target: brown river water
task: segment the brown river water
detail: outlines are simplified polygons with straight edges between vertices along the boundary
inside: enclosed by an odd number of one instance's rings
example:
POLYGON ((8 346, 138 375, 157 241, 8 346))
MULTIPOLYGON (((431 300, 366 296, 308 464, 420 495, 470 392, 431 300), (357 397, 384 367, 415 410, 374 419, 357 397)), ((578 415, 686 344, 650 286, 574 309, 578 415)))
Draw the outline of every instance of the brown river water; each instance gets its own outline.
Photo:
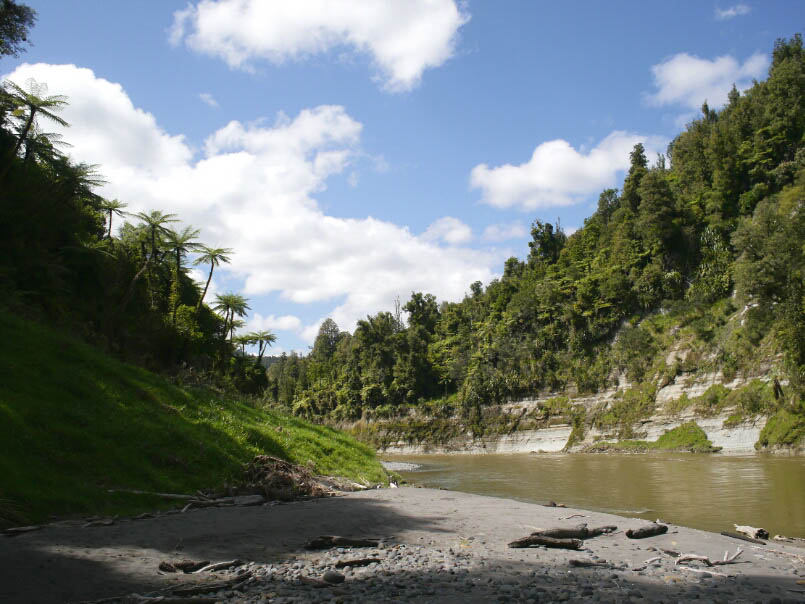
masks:
POLYGON ((762 527, 774 534, 805 538, 805 456, 732 456, 681 454, 652 454, 634 455, 612 454, 460 454, 456 455, 382 455, 383 461, 406 462, 418 465, 416 470, 398 472, 411 484, 514 499, 527 502, 544 503, 552 501, 574 507, 654 520, 658 519, 675 524, 716 532, 734 529, 734 524, 762 527))

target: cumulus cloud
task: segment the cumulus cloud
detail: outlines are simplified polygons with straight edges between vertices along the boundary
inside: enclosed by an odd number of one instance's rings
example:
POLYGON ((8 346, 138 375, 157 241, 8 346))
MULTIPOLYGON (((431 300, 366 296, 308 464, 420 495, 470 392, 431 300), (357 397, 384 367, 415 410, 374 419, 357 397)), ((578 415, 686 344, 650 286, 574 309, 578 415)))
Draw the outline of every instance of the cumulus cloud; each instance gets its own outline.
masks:
POLYGON ((472 231, 470 227, 458 219, 453 217, 446 216, 438 219, 427 228, 421 237, 426 241, 443 241, 448 244, 453 245, 457 245, 469 242, 472 238, 472 231))
POLYGON ((498 208, 518 207, 523 210, 576 204, 605 188, 615 186, 617 173, 629 167, 629 155, 635 144, 642 141, 649 157, 666 147, 667 141, 661 137, 640 135, 622 131, 614 131, 590 151, 576 150, 565 140, 558 139, 539 144, 527 162, 517 165, 507 164, 492 168, 483 163, 473 168, 470 178, 470 187, 481 189, 483 202, 498 208))
POLYGON ((731 6, 725 9, 715 8, 715 16, 716 20, 726 20, 741 16, 745 16, 751 12, 751 7, 745 4, 736 4, 738 5, 731 6))
MULTIPOLYGON (((208 136, 201 156, 196 156, 182 137, 165 133, 152 115, 134 106, 121 86, 96 77, 91 70, 68 65, 25 64, 7 76, 21 83, 30 77, 49 84, 51 92, 69 96, 70 104, 61 115, 73 126, 64 132, 74 160, 99 164, 108 182, 100 191, 104 196, 124 200, 132 212, 156 209, 177 214, 185 222, 202 230, 202 240, 213 246, 235 248, 232 263, 215 271, 243 282, 247 297, 279 292, 283 298, 301 304, 316 302, 338 304, 330 314, 342 329, 352 329, 357 319, 392 306, 397 295, 405 300, 411 291, 427 291, 442 299, 461 299, 468 283, 478 280, 488 282, 503 259, 492 253, 448 246, 413 235, 407 228, 373 218, 338 218, 324 214, 314 196, 326 188, 328 178, 347 169, 359 152, 361 126, 339 106, 321 106, 303 110, 293 117, 281 115, 274 121, 231 122, 208 136)), ((302 327, 292 319, 272 316, 268 309, 254 307, 264 325, 297 330, 302 327)))
POLYGON ((500 242, 527 236, 528 231, 522 223, 516 222, 506 224, 495 224, 487 226, 481 236, 482 241, 489 242, 500 242))
POLYGON ((346 48, 370 56, 384 87, 391 91, 407 91, 417 86, 426 69, 439 67, 453 55, 458 29, 470 19, 453 0, 408 0, 390 3, 373 0, 298 0, 294 2, 265 2, 261 0, 202 0, 175 13, 169 40, 175 45, 182 42, 195 51, 223 59, 230 67, 251 70, 255 59, 262 59, 277 64, 346 48))
POLYGON ((264 330, 273 331, 298 331, 301 327, 302 323, 300 319, 293 315, 287 315, 277 316, 272 314, 264 316, 259 313, 255 312, 249 319, 247 323, 247 331, 260 331, 264 330))
POLYGON ((760 53, 753 54, 742 64, 731 56, 724 56, 709 60, 685 53, 680 53, 661 63, 653 66, 652 70, 656 91, 645 96, 648 103, 655 106, 674 105, 682 105, 697 111, 706 100, 712 109, 726 104, 728 94, 734 83, 739 90, 744 90, 752 85, 752 80, 762 78, 768 69, 769 59, 767 55, 760 53))
POLYGON ((218 103, 211 93, 205 92, 199 93, 199 98, 206 104, 211 107, 216 108, 220 105, 218 103))

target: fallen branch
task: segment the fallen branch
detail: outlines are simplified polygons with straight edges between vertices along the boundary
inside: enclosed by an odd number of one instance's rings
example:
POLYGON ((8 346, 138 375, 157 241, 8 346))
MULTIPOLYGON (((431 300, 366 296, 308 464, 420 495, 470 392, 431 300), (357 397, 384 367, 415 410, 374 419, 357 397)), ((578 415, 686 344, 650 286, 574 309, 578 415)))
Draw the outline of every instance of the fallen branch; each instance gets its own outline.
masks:
POLYGON ((115 524, 115 518, 109 518, 103 519, 93 520, 88 522, 81 527, 83 528, 93 527, 100 526, 109 526, 115 524))
POLYGON ((662 556, 656 556, 645 561, 642 566, 632 568, 631 570, 634 572, 645 570, 648 568, 648 565, 662 560, 662 556))
POLYGON ((734 524, 736 532, 743 534, 751 538, 758 539, 762 539, 769 540, 769 533, 766 529, 753 527, 749 526, 734 524))
POLYGON ((373 563, 377 563, 381 562, 379 558, 373 557, 375 558, 369 558, 346 560, 340 561, 335 563, 335 568, 343 568, 348 566, 352 567, 359 566, 367 566, 373 563))
POLYGON ((42 527, 39 525, 32 525, 28 526, 14 527, 3 530, 2 534, 10 537, 29 532, 41 529, 42 527))
POLYGON ((525 548, 537 546, 542 546, 552 548, 580 550, 584 542, 579 539, 561 539, 544 536, 540 534, 535 534, 513 541, 508 544, 508 548, 525 548))
POLYGON ((724 536, 749 542, 763 545, 767 544, 765 542, 759 539, 754 538, 738 533, 730 531, 722 531, 720 534, 724 536))
POLYGON ((135 489, 108 489, 107 492, 112 493, 124 493, 153 496, 161 498, 172 499, 190 500, 198 498, 196 495, 191 495, 167 493, 152 492, 135 489))
POLYGON ((626 536, 631 539, 640 539, 665 534, 668 530, 668 525, 653 523, 637 529, 630 529, 626 531, 626 536))
POLYGON ((689 561, 700 561, 709 567, 736 563, 736 559, 740 556, 743 550, 738 548, 735 554, 730 557, 726 551, 723 560, 716 560, 712 561, 706 556, 694 554, 683 554, 676 560, 675 564, 679 565, 689 561))
POLYGON ((172 573, 178 572, 180 571, 186 573, 194 573, 210 564, 210 560, 196 561, 187 559, 170 561, 166 560, 161 562, 158 567, 160 571, 172 573))
POLYGON ((576 514, 572 514, 568 516, 564 517, 560 517, 559 520, 564 520, 571 519, 575 517, 586 517, 586 515, 577 513, 576 514))
POLYGON ((380 540, 371 538, 360 539, 335 536, 320 536, 305 544, 305 549, 312 550, 328 549, 334 547, 378 547, 380 540))
POLYGON ((242 565, 244 563, 239 559, 235 559, 233 560, 209 564, 192 572, 196 574, 204 572, 212 572, 229 568, 236 566, 242 565))
POLYGON ((586 524, 580 524, 573 528, 555 528, 538 531, 531 534, 562 539, 586 539, 595 537, 604 534, 608 534, 616 531, 618 526, 609 525, 588 529, 586 524))

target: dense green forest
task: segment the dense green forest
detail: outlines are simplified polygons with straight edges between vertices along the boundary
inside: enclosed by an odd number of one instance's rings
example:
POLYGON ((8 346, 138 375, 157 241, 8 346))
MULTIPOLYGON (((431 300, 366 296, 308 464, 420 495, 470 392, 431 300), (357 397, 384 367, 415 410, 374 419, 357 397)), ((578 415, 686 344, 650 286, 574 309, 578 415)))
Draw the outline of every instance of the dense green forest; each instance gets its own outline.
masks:
MULTIPOLYGON (((157 210, 132 214, 126 212, 127 202, 102 198, 95 190, 104 182, 100 167, 72 162, 64 152, 70 144, 45 129, 52 123, 69 126, 59 114, 70 99, 49 93, 46 82, 4 82, 0 91, 0 300, 9 311, 62 328, 122 358, 162 371, 183 367, 197 380, 250 394, 260 393, 267 383, 261 356, 276 337, 268 331, 235 335, 249 309, 248 300, 234 292, 219 294, 211 301, 206 295, 215 267, 229 263, 233 250, 204 244, 199 240, 200 232, 191 226, 179 226, 178 216, 157 210), (209 272, 206 284, 195 283, 188 275, 190 253, 194 258, 191 263, 209 272), (246 345, 259 347, 256 359, 243 354, 246 345)), ((0 54, 16 54, 24 49, 27 29, 33 25, 35 13, 23 5, 10 3, 3 9, 0 54)))
POLYGON ((717 111, 704 104, 699 117, 671 142, 665 155, 649 159, 640 143, 631 152, 629 169, 621 188, 602 191, 596 212, 570 237, 557 225, 535 220, 526 259, 509 258, 501 277, 484 286, 476 281, 462 302, 440 304, 432 295, 417 292, 396 312, 380 312, 359 322, 354 334, 341 331, 331 319, 324 322, 309 356, 284 355, 268 369, 267 399, 307 416, 344 420, 395 415, 400 409, 417 405, 437 414, 479 415, 481 407, 546 392, 596 392, 613 385, 613 377, 622 372, 633 385, 646 381, 644 393, 651 388, 652 372, 679 372, 681 367, 656 367, 669 329, 687 328, 701 347, 697 358, 727 376, 756 367, 759 357, 774 360, 775 378, 788 383, 781 403, 800 410, 805 375, 805 56, 800 35, 776 42, 768 78, 742 94, 733 87, 727 105, 717 111))
MULTIPOLYGON (((51 519, 66 514, 131 514, 169 505, 153 491, 188 492, 243 484, 243 467, 258 455, 275 455, 321 474, 331 474, 374 485, 388 480, 372 449, 341 432, 265 408, 243 393, 260 394, 267 384, 262 355, 276 337, 268 331, 235 335, 250 305, 240 293, 225 293, 208 300, 207 291, 215 268, 229 262, 234 250, 201 244, 199 230, 179 224, 177 216, 156 210, 129 215, 126 202, 102 198, 96 191, 103 180, 99 167, 74 162, 65 155, 66 141, 45 129, 52 123, 67 125, 60 113, 70 99, 48 92, 45 82, 2 82, 0 95, 0 391, 0 528, 51 519), (187 273, 191 260, 208 274, 205 283, 194 283, 187 273), (256 356, 243 354, 247 344, 257 348, 256 356)), ((0 2, 0 56, 22 52, 37 14, 24 5, 7 0, 0 2)))
MULTIPOLYGON (((665 154, 650 159, 641 144, 634 146, 622 188, 602 191, 596 212, 570 237, 556 224, 534 220, 527 257, 506 260, 502 276, 488 284, 473 283, 462 302, 440 302, 431 294, 416 292, 393 312, 381 312, 360 321, 354 333, 343 332, 330 318, 322 324, 310 354, 263 358, 275 335, 267 331, 235 336, 250 306, 237 292, 206 299, 214 268, 229 262, 234 250, 202 244, 199 231, 158 210, 128 215, 125 201, 105 199, 96 192, 103 182, 102 167, 73 163, 63 151, 69 144, 46 130, 49 123, 65 124, 59 112, 70 100, 47 90, 46 83, 4 81, 0 98, 0 294, 7 311, 54 324, 126 360, 253 395, 304 416, 335 421, 393 414, 412 405, 471 417, 483 407, 544 392, 595 392, 611 386, 621 373, 635 386, 681 368, 657 365, 668 330, 684 327, 695 334, 700 360, 730 376, 756 366, 759 356, 774 360, 775 377, 786 384, 782 403, 800 409, 805 379, 805 55, 800 35, 776 42, 768 78, 741 94, 734 86, 723 109, 701 108, 701 115, 673 140, 665 154), (207 283, 195 283, 187 274, 191 263, 209 268, 207 283), (257 355, 245 354, 247 344, 257 346, 257 355)), ((8 19, 1 54, 20 53, 35 14, 23 12, 8 19)))

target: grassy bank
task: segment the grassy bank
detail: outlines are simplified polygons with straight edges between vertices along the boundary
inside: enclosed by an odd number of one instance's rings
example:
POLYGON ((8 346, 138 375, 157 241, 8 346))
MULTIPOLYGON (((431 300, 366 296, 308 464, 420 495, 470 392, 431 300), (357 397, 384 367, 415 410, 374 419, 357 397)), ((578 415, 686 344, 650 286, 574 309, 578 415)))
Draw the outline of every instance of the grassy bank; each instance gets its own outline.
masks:
POLYGON ((342 432, 285 415, 255 408, 238 400, 207 391, 181 388, 150 372, 118 362, 87 345, 49 329, 0 312, 0 526, 45 520, 52 515, 132 513, 163 503, 150 497, 107 492, 116 488, 169 492, 192 492, 200 488, 219 487, 237 476, 240 466, 261 452, 311 466, 316 473, 337 475, 367 483, 382 482, 386 477, 372 450, 342 432))

